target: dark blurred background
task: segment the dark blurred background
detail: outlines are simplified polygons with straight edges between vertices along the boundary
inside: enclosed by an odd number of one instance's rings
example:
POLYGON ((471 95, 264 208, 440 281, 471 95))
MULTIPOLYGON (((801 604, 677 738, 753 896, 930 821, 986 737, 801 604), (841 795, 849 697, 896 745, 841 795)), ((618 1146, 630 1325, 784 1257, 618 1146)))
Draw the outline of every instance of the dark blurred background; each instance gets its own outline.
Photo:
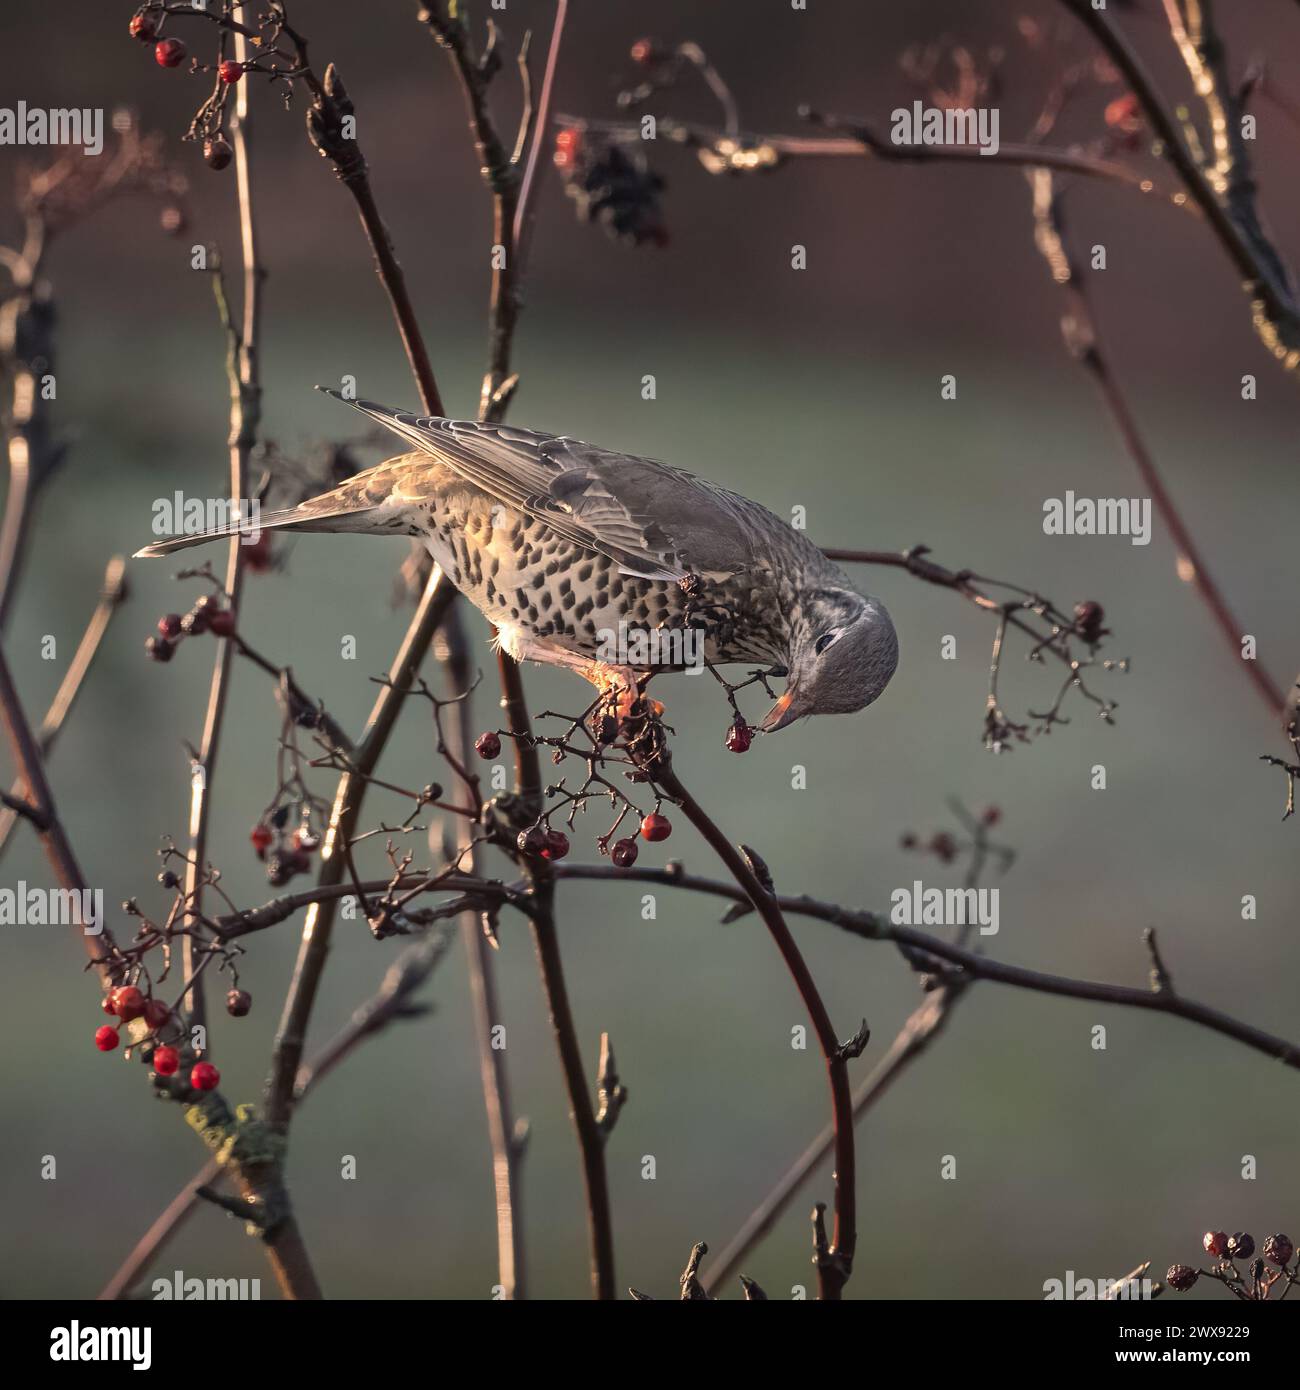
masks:
MULTIPOLYGON (((1033 245, 1027 184, 1017 169, 809 160, 760 178, 711 179, 686 151, 657 149, 670 245, 632 250, 577 222, 552 170, 543 186, 515 363, 523 378, 511 420, 674 461, 788 513, 801 504, 817 541, 882 549, 928 543, 941 561, 1033 585, 1064 605, 1099 600, 1132 672, 1098 679, 1120 706, 1113 729, 1076 704, 1071 725, 999 759, 980 746, 991 625, 956 597, 889 569, 854 574, 892 610, 903 646, 897 679, 868 714, 800 726, 736 759, 721 747, 727 714, 711 681, 665 687, 685 774, 732 837, 760 847, 781 887, 884 910, 895 886, 959 878, 899 850, 900 833, 950 828, 946 797, 999 806, 1018 859, 1004 881, 996 957, 1052 971, 1141 984, 1148 968, 1138 933, 1156 924, 1179 989, 1281 1034, 1296 1033, 1296 822, 1281 824, 1283 780, 1256 761, 1280 740, 1190 589, 1176 579, 1171 542, 1044 537, 1043 499, 1142 492, 1090 384, 1059 342, 1061 299, 1033 245), (937 382, 951 372, 960 395, 941 403, 937 382), (791 791, 791 765, 807 766, 808 791, 791 791), (939 659, 943 635, 957 636, 959 661, 939 659), (808 269, 790 270, 792 244, 808 247, 808 269)), ((979 984, 941 1038, 859 1129, 860 1256, 851 1296, 1040 1297, 1044 1280, 1193 1259, 1202 1229, 1295 1230, 1295 1076, 1244 1047, 1179 1021, 979 984)), ((60 243, 50 261, 60 316, 57 422, 75 444, 43 502, 8 651, 31 715, 44 710, 88 617, 106 557, 147 542, 154 497, 220 492, 226 469, 224 350, 207 279, 187 266, 194 240, 237 250, 233 170, 213 174, 181 137, 207 83, 160 67, 126 32, 130 3, 9 1, 0 17, 0 104, 134 107, 190 175, 191 232, 168 240, 148 199, 118 202, 60 243)), ((669 1296, 694 1239, 720 1246, 827 1118, 820 1060, 788 1045, 803 1012, 769 938, 751 919, 723 928, 716 903, 664 891, 648 924, 635 891, 572 884, 562 891, 562 941, 589 1073, 608 1029, 631 1097, 608 1148, 620 1282, 669 1296)), ((1154 453, 1265 663, 1285 681, 1300 663, 1294 566, 1296 389, 1255 341, 1237 280, 1202 222, 1116 186, 1077 179, 1068 197, 1075 244, 1109 247, 1109 269, 1092 280, 1102 332, 1154 453), (1241 401, 1242 374, 1258 375, 1259 399, 1241 401)), ((486 1298, 495 1277, 492 1180, 459 946, 427 989, 437 1011, 368 1045, 306 1105, 294 1125, 288 1177, 327 1294, 486 1298), (357 1155, 358 1180, 340 1181, 341 1155, 357 1155)), ((8 987, 0 1055, 1 1293, 91 1296, 203 1156, 177 1110, 151 1105, 140 1073, 92 1050, 99 1000, 72 934, 10 927, 0 941, 8 987), (43 1154, 58 1157, 58 1181, 38 1179, 43 1154)), ((747 129, 798 133, 800 102, 875 120, 914 98, 897 58, 917 41, 1002 49, 1001 140, 1022 138, 1063 62, 1092 50, 1058 5, 758 0, 708 5, 574 2, 558 76, 557 111, 609 119, 637 37, 699 41, 732 85, 747 129), (1027 45, 1020 17, 1068 34, 1064 50, 1027 45)), ((359 109, 359 135, 452 413, 473 415, 484 358, 490 217, 451 68, 404 3, 297 3, 290 7, 319 67, 335 60, 359 109)), ((266 267, 265 433, 290 454, 355 432, 355 421, 310 388, 354 373, 363 394, 404 407, 416 396, 350 200, 304 139, 303 105, 256 91, 255 182, 266 267)), ((163 834, 185 834, 189 740, 198 740, 212 649, 192 642, 164 669, 141 649, 158 614, 191 601, 169 563, 134 564, 130 610, 120 616, 51 764, 54 787, 90 882, 163 910, 153 854, 163 834)), ((401 545, 310 536, 293 545, 284 574, 249 580, 246 632, 357 728, 407 619, 389 603, 401 545), (358 660, 339 661, 341 635, 357 636, 358 660)), ((533 1293, 582 1297, 586 1243, 577 1156, 529 941, 509 920, 498 962, 515 1105, 534 1127, 523 1180, 533 1293)), ((241 904, 272 896, 246 837, 272 790, 277 721, 269 682, 245 664, 234 681, 211 853, 241 904)), ((874 1031, 861 1076, 919 998, 913 973, 892 949, 802 921, 795 928, 844 1036, 866 1015, 874 1031)), ((254 1014, 216 1024, 214 1051, 231 1101, 257 1100, 301 922, 254 937, 242 973, 254 1014)), ((1300 15, 1274 0, 1219 6, 1235 72, 1261 53, 1279 91, 1296 90, 1300 15)), ((377 983, 397 949, 341 922, 311 1034, 322 1042, 377 983)), ((159 1274, 268 1276, 263 1257, 233 1221, 203 1209, 162 1258, 159 1274)), ((1263 207, 1284 253, 1297 254, 1296 128, 1266 102, 1254 146, 1263 207)), ((826 1167, 744 1265, 776 1297, 809 1278, 808 1204, 831 1193, 826 1167)), ((1154 0, 1119 14, 1172 98, 1190 99, 1154 0)), ((426 717, 409 713, 380 772, 418 784, 437 774, 426 717)), ((1008 709, 1045 706, 1057 673, 1024 665, 1017 645, 1003 678, 1008 709)), ((513 0, 494 15, 511 45, 531 26, 542 54, 552 6, 513 0)), ((1115 85, 1083 96, 1054 142, 1095 137, 1115 85)), ((20 827, 2 881, 47 881, 34 838, 20 827)), ((528 670, 532 708, 577 706, 571 679, 528 670)), ((690 84, 651 103, 658 113, 712 120, 708 98, 690 84)), ((712 874, 708 851, 683 827, 665 849, 712 874)), ((511 131, 518 101, 507 66, 495 98, 511 131)), ((3 149, 0 187, 10 188, 22 151, 3 149)), ((489 668, 485 626, 471 614, 477 658, 489 668)), ((19 232, 6 197, 0 236, 19 232)), ((366 823, 397 808, 374 796, 366 823)))

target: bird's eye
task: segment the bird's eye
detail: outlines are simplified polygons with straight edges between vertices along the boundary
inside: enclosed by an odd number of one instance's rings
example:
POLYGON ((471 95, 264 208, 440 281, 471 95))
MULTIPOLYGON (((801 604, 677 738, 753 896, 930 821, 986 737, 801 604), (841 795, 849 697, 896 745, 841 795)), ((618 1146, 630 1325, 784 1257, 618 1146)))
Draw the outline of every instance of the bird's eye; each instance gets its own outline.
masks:
POLYGON ((840 634, 838 630, 821 635, 816 641, 814 648, 816 655, 821 655, 835 642, 840 634))

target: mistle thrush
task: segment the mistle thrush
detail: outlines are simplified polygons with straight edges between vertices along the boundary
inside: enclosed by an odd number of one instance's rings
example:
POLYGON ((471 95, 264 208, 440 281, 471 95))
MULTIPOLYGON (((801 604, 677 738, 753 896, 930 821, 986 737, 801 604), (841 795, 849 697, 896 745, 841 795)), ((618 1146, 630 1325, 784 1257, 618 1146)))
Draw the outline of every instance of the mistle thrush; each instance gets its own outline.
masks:
MULTIPOLYGON (((696 651, 710 663, 756 662, 788 676, 787 688, 758 726, 769 733, 808 715, 859 711, 879 697, 897 667, 897 638, 889 615, 880 601, 858 593, 841 570, 799 531, 744 496, 662 463, 512 426, 414 416, 362 400, 348 402, 410 443, 412 450, 361 473, 321 496, 257 518, 258 527, 416 537, 423 542, 449 579, 496 627, 499 643, 513 658, 567 666, 598 685, 627 687, 635 672, 658 668, 682 669, 681 652, 696 651), (641 648, 667 656, 645 662, 610 644, 637 633, 656 638, 641 648)), ((157 557, 235 532, 239 524, 147 545, 138 556, 157 557)))

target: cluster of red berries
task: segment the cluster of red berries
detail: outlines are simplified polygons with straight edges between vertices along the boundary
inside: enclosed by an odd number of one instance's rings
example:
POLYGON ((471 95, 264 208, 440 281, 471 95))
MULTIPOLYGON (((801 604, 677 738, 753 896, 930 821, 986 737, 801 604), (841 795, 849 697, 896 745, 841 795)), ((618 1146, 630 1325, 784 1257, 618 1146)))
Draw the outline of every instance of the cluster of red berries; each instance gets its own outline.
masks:
MULTIPOLYGON (((154 55, 156 63, 163 68, 172 69, 179 67, 188 57, 187 45, 176 37, 158 38, 159 27, 157 18, 146 10, 134 15, 129 24, 129 34, 141 42, 154 43, 154 55)), ((226 169, 233 157, 233 148, 220 133, 206 137, 203 144, 203 156, 208 165, 215 170, 226 169)), ((223 84, 232 85, 240 81, 245 71, 244 66, 236 61, 227 59, 219 63, 216 73, 223 84)))
POLYGON ((561 831, 539 825, 536 825, 519 833, 516 843, 520 853, 553 862, 564 858, 570 851, 570 842, 568 836, 561 831))
POLYGON ((169 613, 158 620, 157 633, 146 640, 145 648, 151 659, 161 662, 170 661, 178 644, 184 637, 198 635, 208 632, 220 637, 231 637, 235 631, 235 617, 232 611, 221 606, 220 601, 214 595, 202 595, 196 601, 192 609, 184 615, 169 613))
POLYGON ((1185 1264, 1173 1264, 1166 1273, 1167 1285, 1179 1292, 1191 1290, 1203 1273, 1226 1284, 1247 1297, 1262 1300, 1267 1298, 1273 1285, 1285 1279, 1287 1286, 1300 1281, 1300 1265, 1295 1271, 1288 1268, 1297 1251, 1294 1243, 1287 1235, 1279 1233, 1268 1236, 1262 1244, 1262 1258, 1255 1258, 1256 1244, 1253 1236, 1245 1232, 1231 1234, 1221 1231, 1209 1231, 1203 1235, 1202 1244, 1206 1253, 1218 1262, 1213 1270, 1207 1272, 1185 1264), (1248 1269, 1253 1284, 1246 1285, 1235 1265, 1236 1260, 1252 1261, 1248 1269), (1276 1267, 1276 1273, 1268 1273, 1266 1264, 1276 1267))
POLYGON ((280 807, 265 821, 258 822, 250 833, 250 841, 258 858, 266 863, 268 880, 272 886, 281 887, 298 874, 309 872, 311 867, 310 854, 321 844, 321 837, 311 826, 306 812, 301 823, 289 836, 284 834, 290 808, 287 804, 280 807))
MULTIPOLYGON (((116 1017, 123 1025, 141 1017, 155 1036, 173 1020, 172 1010, 161 1000, 147 996, 135 985, 114 986, 104 997, 102 1007, 105 1013, 116 1017)), ((181 1065, 181 1053, 176 1047, 161 1043, 154 1047, 150 1059, 155 1072, 160 1076, 169 1077, 177 1073, 181 1065)), ((192 1066, 189 1076, 190 1085, 197 1091, 210 1091, 219 1084, 220 1075, 216 1067, 205 1061, 198 1061, 192 1066)), ((94 1037, 96 1048, 103 1052, 115 1051, 121 1041, 118 1027, 106 1024, 96 1030, 94 1037)), ((246 1015, 251 1007, 251 997, 244 991, 231 989, 227 997, 227 1010, 236 1017, 246 1015)))
MULTIPOLYGON (((648 842, 655 843, 665 840, 672 834, 672 826, 667 817, 657 811, 642 818, 639 829, 640 836, 648 842)), ((622 868, 630 868, 636 861, 639 848, 635 837, 624 837, 615 842, 611 848, 610 855, 615 866, 622 868)))
POLYGON ((570 126, 558 131, 553 161, 564 177, 566 193, 575 203, 580 220, 600 223, 615 237, 640 245, 648 241, 657 246, 665 246, 669 239, 662 215, 659 196, 665 181, 640 160, 630 157, 619 144, 604 140, 591 140, 581 128, 570 126))
MULTIPOLYGON (((562 832, 539 824, 519 833, 516 843, 520 853, 553 862, 564 858, 570 851, 569 837, 562 832)), ((639 828, 640 836, 648 842, 659 842, 668 838, 672 830, 671 821, 659 812, 654 812, 642 818, 639 828)), ((624 837, 614 842, 609 852, 613 863, 620 868, 629 868, 636 862, 639 848, 635 837, 624 837)))
MULTIPOLYGON (((154 54, 157 64, 168 69, 178 67, 188 55, 187 47, 183 41, 173 37, 157 40, 158 23, 154 16, 147 12, 139 12, 129 22, 128 30, 131 36, 142 42, 155 42, 154 54)), ((217 71, 221 82, 234 85, 244 74, 244 66, 234 60, 225 60, 219 64, 217 71)))

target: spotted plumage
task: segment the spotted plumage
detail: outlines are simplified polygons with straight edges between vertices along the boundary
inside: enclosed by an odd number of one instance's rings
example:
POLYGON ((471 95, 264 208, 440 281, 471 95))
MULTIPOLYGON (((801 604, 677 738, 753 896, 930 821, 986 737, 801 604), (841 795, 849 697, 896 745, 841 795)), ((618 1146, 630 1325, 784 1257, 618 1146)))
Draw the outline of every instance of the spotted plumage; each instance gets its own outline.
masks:
MULTIPOLYGON (((844 574, 799 532, 751 500, 666 464, 512 426, 415 416, 363 401, 349 402, 406 440, 412 450, 351 478, 327 494, 258 519, 262 528, 412 536, 422 541, 453 584, 495 625, 501 645, 515 658, 563 665, 602 685, 615 670, 625 682, 640 663, 610 653, 634 634, 657 634, 651 665, 680 669, 690 651, 716 663, 743 661, 778 666, 790 675, 787 689, 762 726, 777 729, 806 714, 853 711, 873 701, 891 678, 897 662, 897 638, 884 605, 855 591, 844 574)), ((231 532, 227 529, 157 542, 137 553, 160 556, 231 532)))

